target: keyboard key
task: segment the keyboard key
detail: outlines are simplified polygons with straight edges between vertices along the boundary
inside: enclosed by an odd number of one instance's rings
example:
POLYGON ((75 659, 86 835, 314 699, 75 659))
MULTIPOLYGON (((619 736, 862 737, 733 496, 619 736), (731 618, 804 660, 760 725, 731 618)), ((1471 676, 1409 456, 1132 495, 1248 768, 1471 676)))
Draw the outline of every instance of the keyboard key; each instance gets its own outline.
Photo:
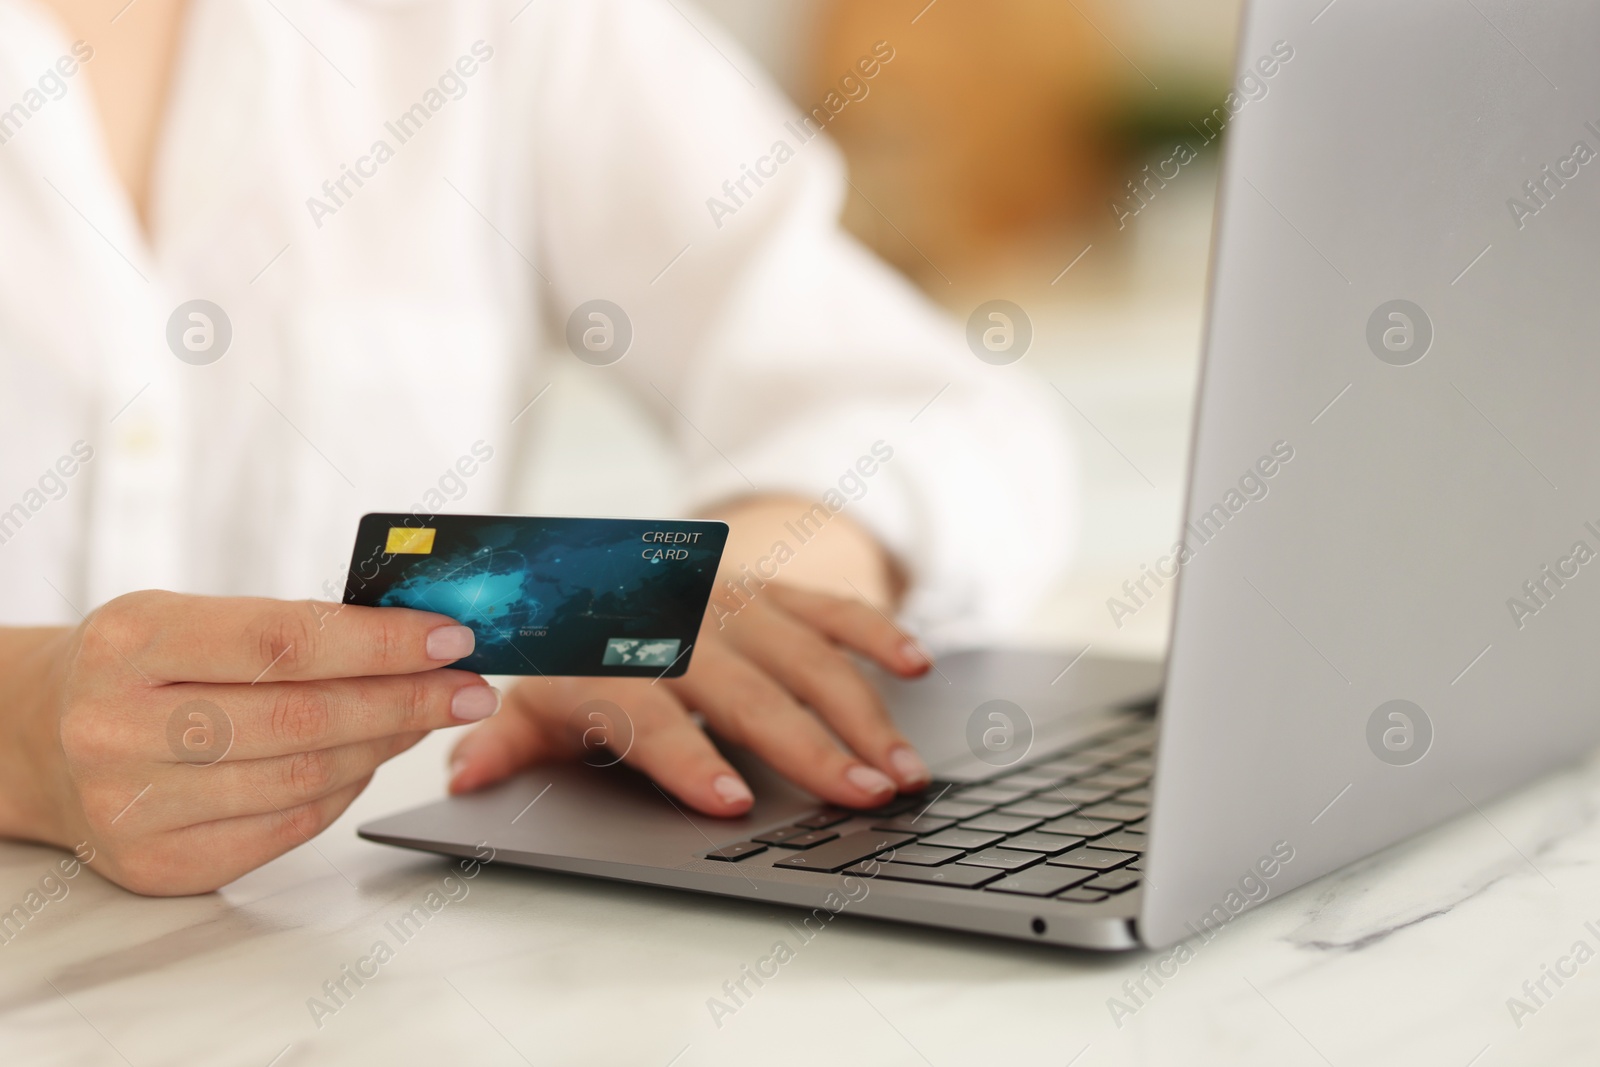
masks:
POLYGON ((1099 874, 1091 882, 1085 883, 1084 888, 1114 894, 1124 892, 1138 885, 1141 879, 1139 874, 1122 870, 1114 870, 1099 874))
POLYGON ((1115 768, 1077 779, 1077 784, 1093 789, 1107 789, 1114 790, 1133 789, 1134 785, 1150 785, 1150 774, 1118 774, 1115 768))
POLYGON ((787 826, 753 836, 753 841, 769 845, 776 845, 793 838, 816 832, 805 827, 793 826, 787 826))
POLYGON ((1100 803, 1109 799, 1115 795, 1115 789, 1103 786, 1087 786, 1076 783, 1070 783, 1041 792, 1038 799, 1072 802, 1083 806, 1100 803))
POLYGON ((914 844, 897 847, 889 857, 892 862, 922 866, 936 866, 956 859, 965 854, 962 850, 956 849, 930 847, 914 844))
POLYGON ((984 850, 968 856, 958 862, 966 865, 990 867, 1006 870, 1019 870, 1042 861, 1045 857, 1036 852, 1018 851, 999 847, 984 850))
POLYGON ((1069 889, 1057 895, 1054 899, 1074 903, 1097 903, 1108 899, 1108 895, 1102 891, 1088 890, 1080 887, 1069 889))
POLYGON ((752 841, 734 844, 715 849, 705 855, 705 859, 734 862, 749 856, 758 854, 767 851, 766 846, 752 841))
POLYGON ((984 848, 1001 841, 1006 835, 994 832, 964 830, 957 828, 946 830, 922 839, 920 843, 927 846, 955 848, 968 851, 984 848))
POLYGON ((1153 798, 1151 790, 1147 787, 1141 787, 1122 792, 1115 798, 1118 802, 1140 804, 1147 807, 1153 798))
POLYGON ((957 800, 942 800, 931 805, 928 809, 928 814, 962 819, 974 817, 991 809, 995 805, 980 803, 967 803, 957 800))
POLYGON ((961 829, 989 831, 1004 833, 1016 833, 1034 828, 1043 822, 1044 818, 1002 814, 993 812, 961 823, 961 829))
POLYGON ((1073 850, 1048 858, 1047 862, 1052 865, 1104 871, 1121 867, 1135 857, 1125 852, 1105 850, 1093 847, 1086 847, 1073 850))
POLYGON ((1087 818, 1077 815, 1072 815, 1049 821, 1038 829, 1044 832, 1091 838, 1097 838, 1118 830, 1122 826, 1119 822, 1087 818))
POLYGON ((1085 844, 1085 838, 1034 832, 1028 832, 1007 839, 1004 843, 1005 848, 1037 852, 1053 856, 1085 844))
POLYGON ((932 800, 932 796, 912 795, 899 795, 890 801, 876 808, 867 809, 854 814, 876 818, 887 818, 897 816, 909 810, 919 810, 932 800))
POLYGON ((1029 770, 1001 779, 999 784, 1006 787, 1016 787, 1031 792, 1053 787, 1064 781, 1067 776, 1061 773, 1043 772, 1031 767, 1029 770))
POLYGON ((1095 840, 1093 843, 1096 848, 1119 850, 1129 852, 1142 852, 1148 847, 1147 840, 1147 835, 1132 833, 1126 830, 1122 830, 1095 840))
POLYGON ((914 840, 913 835, 879 831, 857 831, 806 851, 800 852, 777 861, 774 868, 835 872, 891 848, 906 844, 914 840))
POLYGON ((1048 897, 1080 884, 1092 877, 1091 872, 1057 867, 1039 866, 1011 874, 1004 878, 985 887, 987 891, 995 891, 1029 896, 1048 897))
POLYGON ((974 788, 963 791, 949 798, 959 802, 974 803, 1002 804, 1018 800, 1033 791, 1026 787, 1004 787, 995 785, 974 788))
POLYGON ((838 834, 832 830, 809 830, 800 835, 791 837, 776 843, 779 847, 798 850, 808 849, 838 838, 838 834))
POLYGON ((999 813, 1039 817, 1048 819, 1060 817, 1078 811, 1080 804, 1062 800, 1047 800, 1048 794, 1011 804, 1005 805, 998 809, 999 813))
POLYGON ((1077 776, 1096 770, 1103 765, 1102 761, 1078 755, 1071 755, 1039 765, 1034 769, 1041 772, 1077 776))
POLYGON ((1147 806, 1115 802, 1107 802, 1084 807, 1080 813, 1086 817, 1104 819, 1121 822, 1125 822, 1145 817, 1148 813, 1147 806))
POLYGON ((925 815, 918 816, 917 812, 910 812, 895 817, 879 820, 873 824, 873 829, 903 833, 924 834, 937 832, 955 825, 956 820, 925 815))
POLYGON ((889 862, 850 869, 847 873, 890 880, 942 885, 964 888, 976 888, 1004 876, 1004 871, 992 868, 965 866, 954 864, 944 866, 928 867, 889 862))
POLYGON ((837 809, 829 809, 798 820, 793 825, 815 830, 830 827, 849 819, 854 813, 837 809))

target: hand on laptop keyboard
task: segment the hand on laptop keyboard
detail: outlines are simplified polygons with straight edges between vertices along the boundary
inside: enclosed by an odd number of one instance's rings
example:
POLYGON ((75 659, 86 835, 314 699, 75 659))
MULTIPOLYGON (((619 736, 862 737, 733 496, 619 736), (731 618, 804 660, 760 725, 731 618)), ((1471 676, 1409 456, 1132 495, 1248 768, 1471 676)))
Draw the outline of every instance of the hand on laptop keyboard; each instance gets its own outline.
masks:
POLYGON ((707 852, 704 858, 784 871, 810 871, 1058 900, 1070 904, 1095 904, 1131 890, 1141 882, 1154 725, 1143 721, 1130 728, 1122 727, 976 783, 933 785, 920 796, 903 796, 868 814, 831 808, 707 852))
POLYGON ((454 794, 479 789, 540 760, 578 755, 593 762, 627 761, 696 810, 729 817, 748 810, 753 800, 748 788, 690 716, 698 711, 711 731, 754 752, 800 786, 832 803, 855 808, 880 806, 901 790, 917 790, 929 784, 929 770, 894 726, 875 691, 850 662, 845 649, 866 656, 897 675, 915 678, 932 665, 878 610, 865 603, 769 583, 733 614, 713 601, 684 677, 661 680, 541 678, 524 680, 509 692, 503 713, 483 724, 457 746, 452 762, 451 789, 454 794), (830 729, 850 747, 844 751, 829 734, 830 729))

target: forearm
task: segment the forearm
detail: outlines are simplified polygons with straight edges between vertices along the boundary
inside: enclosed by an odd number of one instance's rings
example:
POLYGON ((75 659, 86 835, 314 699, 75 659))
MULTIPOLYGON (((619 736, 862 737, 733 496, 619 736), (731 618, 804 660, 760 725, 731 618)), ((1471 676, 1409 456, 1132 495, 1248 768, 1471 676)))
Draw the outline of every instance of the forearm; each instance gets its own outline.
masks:
POLYGON ((901 567, 868 531, 843 515, 836 514, 820 525, 810 514, 815 502, 792 496, 768 495, 741 498, 710 510, 707 516, 729 522, 730 534, 719 577, 741 584, 751 574, 750 586, 756 589, 758 581, 780 581, 794 586, 850 598, 863 598, 882 610, 891 611, 898 606, 907 585, 901 567))

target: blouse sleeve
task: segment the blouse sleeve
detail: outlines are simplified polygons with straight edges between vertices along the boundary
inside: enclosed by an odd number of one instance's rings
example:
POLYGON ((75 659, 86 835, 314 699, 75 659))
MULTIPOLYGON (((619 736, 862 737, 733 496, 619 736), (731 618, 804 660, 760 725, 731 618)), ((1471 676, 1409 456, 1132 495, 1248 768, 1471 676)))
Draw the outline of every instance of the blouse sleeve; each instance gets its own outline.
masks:
MULTIPOLYGON (((605 368, 644 403, 683 448, 693 509, 752 493, 787 493, 818 502, 811 523, 841 511, 874 532, 905 566, 913 582, 906 612, 910 623, 937 645, 991 639, 1023 621, 1065 563, 1072 538, 1072 475, 1059 395, 1021 364, 989 366, 968 350, 960 328, 838 226, 846 176, 838 150, 760 77, 758 65, 709 24, 693 25, 677 6, 662 0, 589 0, 542 9, 536 45, 545 51, 536 88, 537 255, 551 332, 564 338, 569 315, 591 300, 607 300, 622 310, 631 339, 624 358, 605 368)), ((798 523, 793 551, 809 526, 798 523)))

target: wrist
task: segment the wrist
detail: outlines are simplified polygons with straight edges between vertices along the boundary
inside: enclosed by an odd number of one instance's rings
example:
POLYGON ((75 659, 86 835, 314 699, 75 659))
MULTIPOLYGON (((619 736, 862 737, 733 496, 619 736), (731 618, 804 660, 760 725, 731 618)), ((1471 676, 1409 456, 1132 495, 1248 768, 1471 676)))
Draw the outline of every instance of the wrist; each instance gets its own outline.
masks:
POLYGON ((771 495, 742 498, 713 509, 707 515, 727 522, 731 528, 719 575, 719 587, 724 579, 737 584, 772 581, 853 599, 861 598, 886 611, 897 607, 906 586, 902 569, 871 533, 844 514, 822 512, 828 516, 820 520, 816 504, 794 496, 771 495))
POLYGON ((0 629, 0 838, 36 841, 69 848, 65 806, 57 786, 63 766, 53 694, 59 691, 57 672, 72 631, 62 628, 0 629))

